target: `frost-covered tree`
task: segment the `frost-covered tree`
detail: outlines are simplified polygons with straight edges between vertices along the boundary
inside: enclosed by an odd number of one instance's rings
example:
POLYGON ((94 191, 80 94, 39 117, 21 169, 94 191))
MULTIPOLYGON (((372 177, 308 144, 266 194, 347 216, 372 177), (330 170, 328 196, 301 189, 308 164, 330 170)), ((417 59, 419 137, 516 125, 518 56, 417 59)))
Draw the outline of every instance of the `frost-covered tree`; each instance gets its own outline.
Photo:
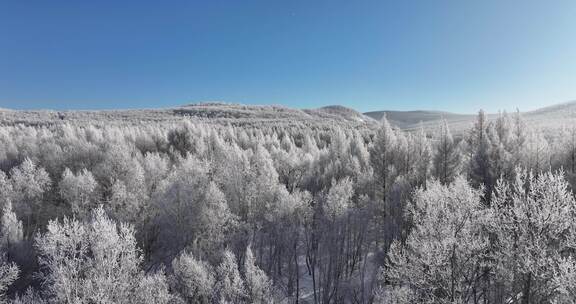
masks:
POLYGON ((26 237, 30 237, 35 231, 42 220, 40 211, 43 206, 42 204, 45 192, 50 188, 51 180, 47 172, 41 167, 40 167, 30 159, 26 158, 19 166, 11 169, 11 180, 14 193, 13 200, 13 205, 14 209, 18 215, 24 222, 24 233, 26 237))
POLYGON ((213 290, 215 286, 215 279, 213 267, 207 263, 201 260, 196 259, 192 254, 184 252, 172 261, 173 275, 173 288, 178 291, 182 299, 183 299, 188 303, 198 304, 207 303, 205 304, 212 303, 214 295, 213 290))
POLYGON ((397 138, 395 133, 384 115, 380 123, 380 125, 376 133, 370 154, 375 177, 379 189, 375 191, 380 194, 382 201, 386 201, 388 189, 392 183, 391 179, 394 169, 394 160, 397 138))
POLYGON ((0 303, 7 303, 5 297, 5 293, 10 286, 14 283, 18 277, 19 271, 18 267, 13 263, 7 262, 4 257, 5 256, 0 256, 0 303))
POLYGON ((23 239, 23 226, 22 222, 18 219, 16 215, 12 209, 12 204, 9 200, 4 206, 2 211, 0 231, 0 248, 9 249, 13 246, 19 244, 23 239))
POLYGON ((448 121, 444 120, 440 126, 439 132, 435 149, 434 162, 434 176, 439 179, 440 182, 444 184, 449 184, 455 179, 459 172, 461 163, 461 155, 457 145, 454 141, 447 122, 448 121))
POLYGON ((73 215, 81 217, 84 217, 90 214, 91 209, 96 201, 96 189, 98 185, 91 172, 85 169, 75 175, 70 169, 66 168, 62 174, 62 178, 59 184, 59 192, 64 201, 69 205, 73 215))
POLYGON ((429 184, 426 190, 418 190, 415 195, 413 204, 409 205, 408 214, 413 226, 410 234, 404 244, 396 240, 391 247, 386 265, 382 270, 384 280, 390 283, 390 287, 383 286, 380 297, 383 302, 385 298, 409 299, 418 302, 443 303, 464 303, 479 293, 478 268, 488 244, 487 236, 483 235, 480 224, 484 216, 480 200, 481 192, 470 187, 463 178, 457 178, 451 185, 443 185, 436 181, 429 184))
POLYGON ((4 206, 7 202, 12 200, 14 194, 13 192, 13 188, 10 180, 4 172, 4 171, 0 170, 0 206, 4 206))
POLYGON ((150 240, 152 247, 156 249, 158 258, 164 262, 168 263, 184 249, 190 250, 199 258, 210 260, 215 258, 212 251, 219 251, 223 246, 227 233, 235 227, 236 217, 230 211, 225 195, 215 182, 210 182, 208 176, 209 164, 191 156, 186 159, 170 174, 156 199, 156 209, 158 213, 155 222, 155 227, 159 230, 156 240, 150 240))
POLYGON ((279 181, 291 192, 295 191, 297 187, 301 187, 303 183, 305 173, 307 168, 306 167, 310 162, 309 158, 302 154, 300 150, 295 148, 290 153, 280 149, 275 148, 270 153, 274 162, 275 167, 279 177, 279 181))
POLYGON ((162 270, 145 275, 140 277, 140 281, 133 292, 133 296, 128 303, 164 304, 174 303, 177 298, 170 293, 164 270, 162 270))
POLYGON ((200 202, 201 205, 198 211, 197 220, 198 229, 197 234, 197 238, 195 241, 195 246, 207 254, 215 251, 220 250, 226 238, 226 234, 235 224, 235 217, 230 213, 224 193, 218 187, 214 182, 210 182, 205 191, 203 201, 200 202))
POLYGON ((142 161, 142 165, 144 172, 145 181, 149 196, 153 195, 158 189, 161 185, 160 184, 163 179, 166 178, 170 168, 170 162, 166 157, 161 154, 157 153, 147 153, 142 161))
POLYGON ((571 185, 572 189, 576 189, 576 124, 569 128, 564 128, 561 133, 559 142, 557 145, 557 150, 559 150, 560 158, 559 163, 560 161, 559 167, 563 168, 566 172, 566 177, 568 181, 571 185))
POLYGON ((573 256, 572 258, 571 256, 566 258, 562 258, 559 262, 557 270, 554 273, 553 282, 556 286, 557 295, 556 300, 557 303, 569 303, 575 299, 576 299, 576 263, 573 256))
POLYGON ((247 182, 246 189, 246 200, 244 205, 240 212, 241 219, 246 217, 250 218, 253 223, 258 223, 262 221, 273 206, 276 200, 275 197, 279 187, 278 178, 278 174, 275 169, 269 152, 262 146, 258 146, 256 150, 250 159, 250 172, 247 182))
POLYGON ((491 142, 495 139, 489 136, 490 129, 492 128, 487 119, 485 113, 481 110, 478 115, 474 126, 470 131, 467 138, 468 149, 470 157, 468 165, 468 176, 471 182, 475 187, 479 187, 483 186, 485 190, 485 201, 489 202, 491 193, 493 189, 494 184, 497 177, 494 172, 492 154, 492 146, 497 143, 491 142))
POLYGON ((194 148, 194 140, 190 128, 190 124, 185 124, 180 127, 173 129, 169 131, 167 136, 169 145, 182 156, 185 156, 187 152, 192 152, 194 148))
POLYGON ((103 159, 92 171, 93 175, 102 187, 103 194, 104 206, 115 217, 127 221, 133 221, 139 216, 143 209, 143 203, 148 200, 145 181, 145 172, 137 158, 132 156, 136 152, 133 146, 121 142, 116 144, 110 144, 106 146, 103 159))
POLYGON ((408 286, 387 286, 385 287, 381 287, 375 291, 375 296, 374 303, 381 304, 399 304, 418 303, 415 291, 414 291, 408 286))
POLYGON ((325 214, 331 219, 335 220, 346 213, 350 205, 352 196, 354 195, 353 185, 352 181, 348 178, 344 178, 342 181, 334 182, 327 194, 325 202, 323 206, 325 214))
POLYGON ((10 174, 13 187, 16 197, 22 200, 36 200, 41 199, 43 193, 47 190, 51 183, 49 175, 45 170, 27 157, 19 166, 12 169, 10 174))
MULTIPOLYGON (((555 174, 549 172, 536 176, 522 169, 517 174, 515 182, 509 185, 501 181, 496 189, 493 201, 493 224, 492 230, 498 245, 498 249, 494 255, 499 267, 497 275, 506 285, 505 298, 521 298, 523 303, 551 303, 557 295, 555 281, 555 270, 560 271, 560 277, 569 275, 570 260, 566 261, 565 256, 573 252, 575 235, 576 231, 573 222, 573 217, 576 212, 576 202, 573 195, 568 190, 568 184, 563 178, 562 173, 555 174)), ((565 284, 563 288, 570 289, 569 285, 565 284)))
POLYGON ((319 150, 318 146, 313 136, 312 137, 309 133, 305 133, 302 146, 302 150, 307 153, 314 155, 318 154, 319 150))
POLYGON ((536 174, 549 170, 551 165, 550 158, 550 145, 540 130, 536 129, 532 129, 527 132, 523 147, 521 151, 521 166, 532 171, 536 174))
POLYGON ((512 153, 514 156, 514 167, 518 166, 520 163, 520 154, 524 146, 526 140, 527 132, 527 126, 523 119, 521 114, 519 110, 517 109, 512 118, 512 153))
POLYGON ((244 274, 246 290, 249 303, 259 304, 268 303, 274 303, 272 292, 272 285, 266 274, 255 264, 255 260, 251 249, 247 246, 244 262, 244 274))
POLYGON ((36 239, 36 247, 39 253, 40 275, 46 296, 52 301, 60 303, 167 303, 170 298, 164 276, 160 273, 146 274, 140 269, 142 258, 137 247, 133 229, 130 225, 124 224, 117 225, 114 221, 108 218, 102 208, 97 208, 92 215, 92 219, 88 222, 80 222, 75 219, 65 218, 61 221, 49 221, 46 233, 39 235, 36 239))
POLYGON ((217 303, 245 303, 247 295, 245 286, 241 276, 239 270, 235 255, 229 250, 225 250, 222 256, 222 260, 216 268, 216 284, 214 290, 217 303))
POLYGON ((49 302, 44 299, 40 294, 40 293, 32 288, 28 288, 24 293, 17 295, 16 295, 15 299, 10 303, 14 304, 48 304, 49 302))
POLYGON ((431 144, 428 138, 423 126, 421 125, 419 130, 413 138, 412 143, 411 154, 413 155, 412 160, 414 163, 416 185, 426 185, 427 179, 428 181, 430 171, 432 171, 432 165, 433 153, 431 144))

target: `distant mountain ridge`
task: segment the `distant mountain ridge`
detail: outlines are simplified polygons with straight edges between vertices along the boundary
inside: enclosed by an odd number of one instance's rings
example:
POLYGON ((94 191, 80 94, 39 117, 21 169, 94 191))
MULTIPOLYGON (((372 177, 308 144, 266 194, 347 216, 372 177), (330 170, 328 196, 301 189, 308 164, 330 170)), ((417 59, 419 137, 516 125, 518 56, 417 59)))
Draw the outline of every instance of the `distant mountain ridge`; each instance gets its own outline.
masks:
POLYGON ((331 105, 315 109, 310 109, 304 110, 307 114, 323 117, 338 117, 345 120, 350 121, 363 122, 372 123, 377 122, 370 117, 353 109, 349 108, 339 105, 331 105))
POLYGON ((576 111, 576 100, 574 101, 570 101, 552 105, 550 106, 543 107, 535 110, 526 112, 527 115, 536 115, 546 113, 560 113, 568 111, 576 111))
POLYGON ((148 122, 177 122, 185 118, 192 119, 205 123, 216 123, 242 125, 253 123, 276 124, 295 124, 299 123, 312 124, 324 123, 333 124, 344 124, 360 126, 370 124, 377 124, 374 120, 352 109, 341 106, 329 106, 316 109, 295 109, 279 105, 248 105, 218 102, 204 102, 166 108, 150 109, 86 110, 67 110, 63 111, 47 110, 12 110, 0 111, 0 124, 31 124, 35 125, 90 120, 96 122, 125 122, 129 123, 148 122))
MULTIPOLYGON (((398 111, 386 110, 361 113, 351 108, 339 105, 331 105, 314 109, 295 109, 280 105, 248 105, 219 102, 204 102, 166 108, 150 109, 98 110, 70 110, 64 111, 42 110, 20 110, 0 109, 0 122, 9 123, 45 123, 51 121, 68 121, 89 119, 107 121, 178 121, 185 117, 193 118, 206 122, 216 122, 242 124, 252 121, 259 121, 263 123, 272 123, 276 122, 293 123, 303 122, 310 123, 323 121, 329 123, 343 123, 359 125, 374 125, 385 115, 391 124, 401 129, 412 130, 422 126, 427 129, 438 127, 442 119, 446 120, 454 132, 458 133, 469 128, 474 122, 476 114, 460 114, 438 111, 417 110, 411 111, 398 111)), ((576 124, 576 101, 570 101, 522 113, 524 119, 532 125, 548 128, 553 128, 576 124)), ((495 119, 499 114, 487 114, 488 119, 495 119)))
POLYGON ((460 121, 464 122, 473 119, 476 115, 468 114, 456 114, 447 112, 418 110, 416 111, 390 111, 376 111, 364 113, 364 115, 368 116, 376 120, 381 120, 384 115, 386 115, 387 120, 392 124, 400 128, 405 129, 413 128, 421 123, 425 125, 429 124, 432 122, 438 122, 444 119, 450 122, 455 122, 460 121))
MULTIPOLYGON (((415 129, 422 125, 425 129, 438 127, 443 119, 447 121, 454 132, 458 133, 472 126, 476 118, 477 114, 458 114, 449 112, 420 110, 414 111, 374 111, 363 114, 379 121, 385 115, 390 123, 399 128, 407 130, 415 129)), ((546 128, 557 128, 572 125, 576 123, 576 101, 570 101, 525 112, 521 112, 522 117, 532 126, 538 126, 546 128)), ((501 114, 487 113, 487 118, 491 120, 496 118, 501 114)))

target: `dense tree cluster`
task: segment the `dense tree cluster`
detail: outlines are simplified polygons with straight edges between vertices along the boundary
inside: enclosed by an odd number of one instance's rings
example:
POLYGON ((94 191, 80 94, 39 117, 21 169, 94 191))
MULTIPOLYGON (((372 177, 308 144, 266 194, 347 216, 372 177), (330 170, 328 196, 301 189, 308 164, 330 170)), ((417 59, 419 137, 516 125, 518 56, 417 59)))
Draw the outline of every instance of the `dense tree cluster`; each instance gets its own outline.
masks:
POLYGON ((576 127, 567 128, 553 134, 526 126, 519 114, 502 114, 490 121, 482 111, 469 131, 454 137, 445 121, 435 130, 402 131, 391 126, 384 118, 378 125, 292 124, 281 128, 273 123, 209 124, 189 120, 150 124, 92 124, 78 121, 35 125, 16 123, 0 127, 0 301, 19 303, 482 303, 570 303, 576 296, 576 203, 573 192, 576 182, 576 127))

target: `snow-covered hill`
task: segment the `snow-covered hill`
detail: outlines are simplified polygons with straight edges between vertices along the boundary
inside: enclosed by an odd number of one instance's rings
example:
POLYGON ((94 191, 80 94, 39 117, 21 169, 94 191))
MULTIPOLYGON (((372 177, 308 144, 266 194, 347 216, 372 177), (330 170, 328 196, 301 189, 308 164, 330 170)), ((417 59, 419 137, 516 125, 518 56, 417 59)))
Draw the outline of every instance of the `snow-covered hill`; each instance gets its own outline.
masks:
MULTIPOLYGON (((446 112, 422 110, 408 111, 396 111, 386 110, 361 113, 353 109, 338 105, 333 105, 315 109, 296 109, 278 105, 247 105, 217 102, 190 104, 169 108, 147 109, 105 110, 69 110, 65 111, 43 110, 18 110, 0 109, 0 123, 9 124, 21 123, 30 124, 47 124, 63 122, 90 121, 105 123, 177 122, 183 119, 188 119, 210 123, 236 124, 269 123, 294 124, 298 123, 313 124, 323 123, 334 124, 343 124, 361 126, 372 126, 385 115, 392 125, 405 130, 412 130, 422 126, 426 129, 436 128, 440 123, 442 119, 446 119, 455 134, 461 133, 473 124, 476 114, 459 114, 446 112)), ((576 101, 572 101, 542 108, 537 110, 521 113, 525 120, 531 125, 550 129, 576 124, 576 101)), ((488 119, 494 119, 499 114, 487 114, 488 119)))

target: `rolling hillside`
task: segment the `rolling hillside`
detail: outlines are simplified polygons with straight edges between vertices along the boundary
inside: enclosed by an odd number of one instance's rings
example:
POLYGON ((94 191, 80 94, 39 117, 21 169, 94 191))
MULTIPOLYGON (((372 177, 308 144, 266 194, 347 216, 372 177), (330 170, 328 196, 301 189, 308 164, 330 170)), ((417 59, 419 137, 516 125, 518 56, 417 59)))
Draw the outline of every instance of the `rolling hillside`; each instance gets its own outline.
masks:
POLYGON ((474 119, 475 115, 469 115, 457 114, 446 112, 417 110, 419 111, 384 111, 368 112, 363 114, 379 121, 385 114, 389 122, 398 127, 404 129, 409 129, 417 127, 422 123, 424 126, 437 123, 443 119, 445 119, 451 123, 464 122, 468 122, 474 119))
MULTIPOLYGON (((421 125, 428 130, 435 128, 439 125, 442 119, 447 119, 454 134, 460 133, 471 127, 477 114, 458 114, 446 112, 421 110, 409 111, 392 111, 388 110, 368 112, 363 114, 353 109, 338 105, 333 105, 315 109, 295 109, 277 105, 248 105, 214 102, 183 105, 177 107, 153 109, 105 110, 69 110, 65 111, 43 110, 20 110, 0 109, 0 123, 9 124, 47 124, 90 120, 103 123, 116 122, 128 123, 149 122, 177 122, 183 119, 190 119, 207 123, 217 123, 242 125, 249 123, 274 123, 291 124, 298 123, 315 124, 319 123, 363 125, 372 126, 385 115, 392 125, 405 130, 414 130, 421 125)), ((546 128, 558 128, 563 126, 576 124, 576 100, 546 107, 536 110, 522 113, 523 117, 530 125, 546 128)), ((499 114, 488 114, 488 119, 495 119, 499 114)))
POLYGON ((347 121, 365 123, 376 123, 376 120, 353 109, 338 105, 333 105, 327 106, 321 108, 308 110, 303 111, 309 114, 321 118, 342 119, 347 121))
POLYGON ((354 110, 341 106, 331 106, 315 109, 300 110, 277 105, 249 105, 212 102, 206 103, 191 104, 170 108, 148 109, 106 110, 68 110, 64 111, 44 110, 0 110, 0 123, 7 124, 26 124, 35 125, 85 121, 91 121, 95 123, 131 123, 154 122, 177 122, 187 119, 205 123, 215 123, 241 125, 254 123, 263 124, 276 124, 281 125, 301 123, 308 124, 343 124, 360 126, 375 124, 374 120, 354 110))
MULTIPOLYGON (((416 129, 422 124, 426 129, 438 127, 442 119, 446 119, 454 133, 459 133, 469 128, 474 122, 476 114, 458 114, 447 112, 418 110, 420 111, 378 111, 363 113, 367 116, 379 121, 385 113, 390 123, 402 129, 409 130, 416 129)), ((541 108, 534 111, 522 112, 522 117, 532 126, 536 126, 546 128, 556 128, 576 124, 576 101, 571 101, 541 108)), ((497 118, 499 114, 489 113, 487 116, 489 120, 497 118)))

